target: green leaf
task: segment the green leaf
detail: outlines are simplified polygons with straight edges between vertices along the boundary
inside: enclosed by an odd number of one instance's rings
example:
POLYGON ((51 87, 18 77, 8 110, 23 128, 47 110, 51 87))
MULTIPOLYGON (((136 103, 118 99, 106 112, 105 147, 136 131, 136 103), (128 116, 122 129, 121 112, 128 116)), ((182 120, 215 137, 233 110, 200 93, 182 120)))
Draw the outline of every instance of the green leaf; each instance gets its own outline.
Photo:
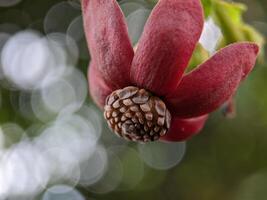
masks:
POLYGON ((239 3, 227 2, 219 0, 216 1, 218 7, 219 5, 221 9, 222 10, 229 15, 234 23, 243 23, 242 16, 247 9, 246 5, 244 4, 239 3))
POLYGON ((159 0, 145 0, 149 3, 155 5, 158 1, 159 0))
POLYGON ((265 40, 263 36, 254 28, 251 26, 247 25, 243 25, 242 28, 246 38, 249 41, 254 42, 258 44, 261 50, 260 53, 259 58, 259 62, 263 63, 264 61, 264 52, 265 54, 264 48, 265 40))
POLYGON ((249 41, 257 43, 260 47, 261 49, 260 60, 263 60, 264 46, 265 41, 262 35, 255 29, 251 26, 245 23, 243 19, 243 15, 244 13, 247 9, 246 5, 240 3, 226 2, 222 0, 213 0, 214 4, 213 5, 213 9, 212 16, 216 23, 218 24, 222 31, 224 38, 220 46, 221 47, 223 47, 227 45, 235 42, 244 41, 249 41))
POLYGON ((205 18, 209 17, 210 16, 212 12, 213 0, 201 0, 202 2, 202 3, 204 10, 205 18))
POLYGON ((243 4, 231 3, 226 2, 219 0, 213 0, 214 2, 214 6, 213 17, 218 25, 219 25, 221 29, 227 44, 229 44, 238 41, 244 41, 246 40, 244 35, 242 31, 240 31, 240 27, 243 23, 242 19, 242 15, 246 8, 243 4))
POLYGON ((204 49, 200 43, 198 43, 194 51, 189 64, 188 68, 185 70, 188 72, 194 69, 199 65, 201 64, 209 58, 209 56, 210 56, 208 51, 204 49))

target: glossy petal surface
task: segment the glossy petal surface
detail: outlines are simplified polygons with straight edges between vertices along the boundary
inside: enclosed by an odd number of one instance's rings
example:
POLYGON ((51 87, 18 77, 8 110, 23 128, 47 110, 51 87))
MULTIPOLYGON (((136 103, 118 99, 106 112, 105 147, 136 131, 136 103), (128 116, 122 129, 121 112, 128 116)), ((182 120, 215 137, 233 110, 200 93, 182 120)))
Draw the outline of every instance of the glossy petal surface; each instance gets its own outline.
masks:
POLYGON ((199 0, 160 0, 153 10, 145 26, 144 31, 139 42, 135 57, 134 58, 131 70, 131 79, 137 86, 145 88, 153 92, 159 96, 167 94, 175 90, 186 67, 190 59, 195 46, 199 39, 203 26, 203 11, 199 0))
POLYGON ((83 15, 84 23, 84 27, 91 55, 99 71, 107 83, 116 87, 117 88, 121 88, 129 85, 130 77, 130 68, 134 53, 128 36, 127 27, 124 17, 121 10, 119 6, 115 0, 82 0, 83 15))
POLYGON ((185 119, 175 118, 172 119, 171 127, 167 134, 161 138, 161 140, 166 141, 173 141, 171 142, 187 140, 188 139, 200 132, 204 126, 207 119, 208 119, 208 115, 205 115, 200 117, 194 118, 185 119))
POLYGON ((203 64, 189 74, 184 76, 179 86, 174 93, 166 98, 165 101, 167 103, 168 107, 172 114, 178 117, 185 118, 194 117, 209 113, 215 110, 231 97, 237 89, 240 83, 249 73, 254 67, 258 51, 258 46, 253 43, 237 43, 230 45, 220 51, 203 64))

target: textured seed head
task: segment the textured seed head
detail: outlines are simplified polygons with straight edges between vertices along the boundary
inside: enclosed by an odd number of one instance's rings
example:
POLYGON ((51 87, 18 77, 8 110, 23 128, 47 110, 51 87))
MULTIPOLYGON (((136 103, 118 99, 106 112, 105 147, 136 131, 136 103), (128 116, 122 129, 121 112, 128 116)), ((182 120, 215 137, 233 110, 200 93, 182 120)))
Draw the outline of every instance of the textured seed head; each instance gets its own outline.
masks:
POLYGON ((162 100, 143 89, 138 89, 140 88, 130 86, 123 89, 118 90, 114 91, 111 95, 107 97, 105 106, 104 111, 104 116, 108 122, 109 127, 119 136, 127 140, 143 142, 146 142, 158 140, 161 136, 165 135, 170 127, 171 116, 164 103, 162 100))

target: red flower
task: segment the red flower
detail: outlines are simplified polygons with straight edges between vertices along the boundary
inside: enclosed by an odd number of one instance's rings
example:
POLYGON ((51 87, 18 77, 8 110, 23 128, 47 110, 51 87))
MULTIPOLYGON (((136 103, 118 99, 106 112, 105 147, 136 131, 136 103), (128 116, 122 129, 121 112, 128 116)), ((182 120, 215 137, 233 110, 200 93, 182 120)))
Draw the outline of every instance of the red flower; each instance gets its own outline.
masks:
POLYGON ((85 30, 92 59, 89 70, 89 81, 91 96, 102 109, 105 104, 105 99, 114 91, 130 86, 136 86, 146 90, 161 98, 166 105, 171 114, 171 126, 166 135, 161 137, 160 140, 177 141, 188 139, 202 129, 210 113, 227 101, 236 91, 241 81, 245 79, 254 66, 259 49, 256 44, 245 42, 232 44, 221 50, 204 63, 188 74, 184 73, 192 54, 201 34, 203 26, 203 11, 200 0, 160 0, 152 12, 146 24, 135 54, 128 36, 126 22, 116 0, 83 0, 83 13, 85 30))

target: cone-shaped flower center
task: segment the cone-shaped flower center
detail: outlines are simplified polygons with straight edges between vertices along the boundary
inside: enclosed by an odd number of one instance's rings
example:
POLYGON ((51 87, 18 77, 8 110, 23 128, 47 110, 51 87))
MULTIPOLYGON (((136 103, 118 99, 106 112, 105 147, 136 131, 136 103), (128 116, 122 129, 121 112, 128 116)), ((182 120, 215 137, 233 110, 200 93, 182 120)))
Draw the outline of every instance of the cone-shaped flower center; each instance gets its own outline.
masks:
POLYGON ((163 101, 159 98, 154 96, 150 93, 145 90, 130 86, 123 89, 117 90, 107 97, 105 106, 104 111, 104 115, 108 123, 110 128, 120 137, 122 137, 128 140, 135 141, 146 142, 158 140, 161 136, 165 135, 170 127, 171 116, 163 101))

